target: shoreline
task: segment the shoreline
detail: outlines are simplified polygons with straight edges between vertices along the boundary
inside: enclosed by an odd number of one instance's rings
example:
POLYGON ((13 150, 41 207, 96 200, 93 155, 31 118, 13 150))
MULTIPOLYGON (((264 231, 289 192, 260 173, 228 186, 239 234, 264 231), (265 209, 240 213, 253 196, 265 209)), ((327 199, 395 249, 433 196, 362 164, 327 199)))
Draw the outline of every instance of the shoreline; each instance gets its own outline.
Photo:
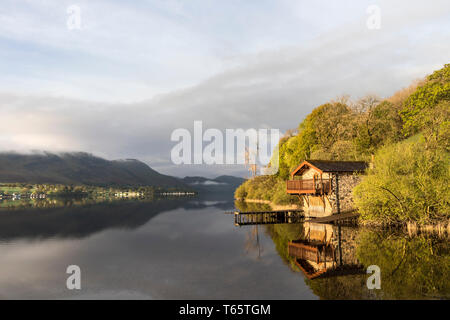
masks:
MULTIPOLYGON (((364 220, 359 217, 358 224, 362 227, 366 227, 386 229, 387 228, 397 228, 402 229, 409 234, 408 235, 412 236, 423 233, 428 234, 436 234, 440 236, 445 234, 450 235, 450 221, 445 221, 437 222, 432 224, 428 224, 420 225, 415 222, 408 221, 397 223, 388 224, 372 220, 364 220)), ((235 200, 242 201, 249 203, 257 203, 266 204, 270 206, 274 211, 278 210, 301 209, 299 205, 294 204, 288 205, 278 205, 269 200, 255 199, 249 199, 235 198, 235 200)))
POLYGON ((297 205, 293 204, 289 205, 278 205, 269 200, 253 199, 236 199, 234 200, 242 201, 250 203, 257 203, 266 204, 270 206, 274 211, 281 210, 298 209, 302 209, 297 205))

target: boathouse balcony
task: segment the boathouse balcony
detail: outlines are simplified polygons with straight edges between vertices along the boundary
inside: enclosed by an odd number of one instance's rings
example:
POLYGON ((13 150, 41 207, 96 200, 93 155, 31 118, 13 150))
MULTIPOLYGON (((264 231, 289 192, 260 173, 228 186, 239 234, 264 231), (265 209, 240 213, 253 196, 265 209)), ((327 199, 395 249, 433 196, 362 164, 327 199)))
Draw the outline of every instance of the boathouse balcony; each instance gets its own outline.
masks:
POLYGON ((322 180, 310 179, 304 179, 300 180, 287 180, 287 193, 292 194, 327 194, 331 192, 331 179, 322 180))
MULTIPOLYGON (((338 175, 348 175, 363 171, 368 167, 367 163, 360 161, 338 161, 316 160, 304 160, 290 175, 291 179, 287 181, 287 193, 294 195, 319 195, 330 194, 332 191, 332 178, 338 175)), ((337 179, 335 184, 338 184, 337 179)))

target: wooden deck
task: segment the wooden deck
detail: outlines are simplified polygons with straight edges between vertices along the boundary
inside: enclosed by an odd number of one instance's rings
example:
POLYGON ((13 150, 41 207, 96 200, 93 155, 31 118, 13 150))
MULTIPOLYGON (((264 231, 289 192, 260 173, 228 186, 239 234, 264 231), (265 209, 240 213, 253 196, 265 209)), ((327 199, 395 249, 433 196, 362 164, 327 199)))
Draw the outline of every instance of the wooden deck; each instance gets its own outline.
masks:
POLYGON ((314 179, 304 179, 302 180, 290 180, 286 181, 286 192, 289 194, 327 194, 331 192, 331 180, 329 179, 322 180, 322 179, 318 180, 314 179))
POLYGON ((355 220, 359 217, 359 213, 355 211, 349 211, 351 212, 346 212, 338 214, 334 214, 330 216, 314 218, 315 217, 311 217, 306 221, 308 222, 323 223, 334 223, 351 222, 355 220))

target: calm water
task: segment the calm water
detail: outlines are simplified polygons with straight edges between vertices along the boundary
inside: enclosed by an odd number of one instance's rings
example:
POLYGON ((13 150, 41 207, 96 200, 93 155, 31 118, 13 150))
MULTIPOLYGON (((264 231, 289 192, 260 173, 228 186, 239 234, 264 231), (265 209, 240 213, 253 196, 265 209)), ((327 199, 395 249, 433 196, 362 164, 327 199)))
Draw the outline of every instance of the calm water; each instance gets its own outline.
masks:
POLYGON ((413 237, 392 232, 381 232, 329 225, 297 224, 283 224, 238 227, 234 225, 234 216, 223 212, 234 209, 235 203, 229 199, 201 199, 192 198, 181 200, 125 201, 109 203, 75 205, 69 201, 66 205, 53 208, 0 209, 0 299, 66 298, 77 299, 286 299, 387 298, 449 298, 449 244, 447 238, 413 237), (68 265, 79 265, 82 275, 82 290, 67 290, 66 285, 66 269, 68 265), (381 290, 367 290, 365 268, 372 263, 381 267, 381 290), (317 261, 316 248, 320 254, 317 261))

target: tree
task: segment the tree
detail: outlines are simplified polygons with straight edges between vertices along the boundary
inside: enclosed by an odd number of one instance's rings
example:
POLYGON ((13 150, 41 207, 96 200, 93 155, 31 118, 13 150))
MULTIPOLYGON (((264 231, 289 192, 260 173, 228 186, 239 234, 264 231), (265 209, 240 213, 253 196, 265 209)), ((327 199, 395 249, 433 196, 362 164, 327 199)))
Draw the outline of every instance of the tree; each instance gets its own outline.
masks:
POLYGON ((406 141, 381 148, 375 155, 374 168, 370 170, 361 183, 354 188, 353 192, 355 204, 361 213, 363 219, 387 223, 395 223, 409 221, 414 221, 420 224, 431 223, 440 219, 450 219, 449 209, 450 197, 448 182, 450 178, 449 168, 450 164, 450 158, 448 153, 437 150, 425 150, 423 137, 417 136, 406 141))
POLYGON ((409 96, 405 103, 404 107, 400 113, 404 123, 403 131, 406 136, 413 135, 426 127, 430 118, 430 114, 437 112, 437 113, 441 113, 443 107, 446 107, 448 113, 448 104, 444 103, 450 101, 450 64, 446 64, 442 69, 436 71, 428 77, 425 83, 417 88, 415 92, 409 96), (434 108, 439 105, 441 106, 438 108, 434 108))
POLYGON ((302 122, 299 126, 297 135, 282 139, 279 144, 279 177, 283 179, 287 179, 291 171, 302 161, 309 158, 318 156, 323 159, 327 159, 331 158, 340 160, 349 156, 341 147, 344 145, 351 146, 351 143, 346 144, 340 142, 345 141, 352 141, 354 134, 354 115, 351 109, 345 104, 338 102, 331 102, 322 105, 314 109, 302 122), (338 147, 334 146, 339 142, 338 147))
POLYGON ((384 145, 401 140, 403 138, 402 133, 403 123, 401 118, 393 103, 386 100, 385 101, 367 108, 364 113, 359 114, 357 121, 357 133, 354 142, 356 146, 357 152, 363 155, 373 154, 378 148, 384 145))

